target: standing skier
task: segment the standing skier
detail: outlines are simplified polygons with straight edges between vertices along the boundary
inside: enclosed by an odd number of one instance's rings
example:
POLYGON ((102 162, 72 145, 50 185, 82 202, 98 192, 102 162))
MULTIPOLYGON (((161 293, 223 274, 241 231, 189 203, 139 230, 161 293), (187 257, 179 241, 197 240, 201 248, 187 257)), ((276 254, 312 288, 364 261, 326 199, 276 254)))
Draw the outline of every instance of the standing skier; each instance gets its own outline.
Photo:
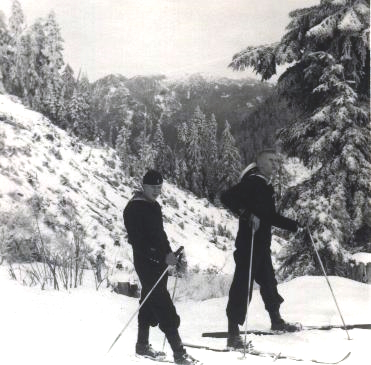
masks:
POLYGON ((279 309, 283 299, 277 291, 277 283, 272 263, 270 246, 271 242, 271 227, 275 226, 295 233, 300 226, 298 222, 282 216, 276 212, 274 194, 274 190, 269 181, 277 164, 277 157, 274 150, 269 149, 259 153, 256 163, 250 164, 242 173, 240 182, 221 194, 221 202, 234 213, 239 216, 239 227, 235 243, 234 259, 236 264, 235 271, 229 294, 229 299, 226 310, 228 321, 228 335, 227 346, 233 348, 243 348, 244 344, 239 332, 239 326, 244 323, 247 311, 248 299, 251 300, 253 284, 254 279, 260 286, 260 292, 266 308, 270 316, 272 330, 287 331, 292 332, 298 329, 298 325, 287 323, 281 318, 279 309), (253 251, 250 283, 249 287, 250 265, 250 255, 253 238, 253 251), (247 292, 250 286, 250 293, 247 292))
MULTIPOLYGON (((141 301, 146 297, 168 265, 176 265, 178 260, 172 251, 166 234, 164 230, 162 213, 160 205, 156 200, 161 192, 163 179, 160 173, 154 170, 150 170, 143 176, 142 190, 136 192, 125 208, 123 214, 125 226, 128 234, 128 239, 133 249, 134 266, 142 286, 141 301)), ((138 316, 138 334, 135 353, 153 359, 162 359, 166 354, 160 351, 155 351, 149 343, 149 327, 158 325, 165 334, 174 354, 174 360, 176 364, 188 365, 197 364, 196 360, 187 354, 177 330, 180 324, 180 318, 177 313, 167 288, 167 273, 153 291, 139 311, 138 316)))

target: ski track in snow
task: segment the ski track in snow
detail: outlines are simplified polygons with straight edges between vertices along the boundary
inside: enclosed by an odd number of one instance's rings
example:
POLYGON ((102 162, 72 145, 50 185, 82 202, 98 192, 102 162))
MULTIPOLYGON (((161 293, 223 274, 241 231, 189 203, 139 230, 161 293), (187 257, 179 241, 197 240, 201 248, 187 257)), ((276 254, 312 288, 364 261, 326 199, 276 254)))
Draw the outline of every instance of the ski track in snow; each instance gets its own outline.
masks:
MULTIPOLYGON (((26 364, 44 365, 71 364, 103 364, 107 365, 130 364, 157 364, 152 360, 137 358, 134 353, 137 322, 135 318, 108 355, 108 349, 125 324, 137 308, 138 300, 118 295, 105 288, 95 291, 92 277, 89 286, 68 291, 42 290, 23 286, 18 282, 9 279, 7 269, 3 264, 0 268, 0 284, 2 291, 0 322, 1 364, 11 365, 26 364)), ((271 336, 247 336, 258 350, 281 353, 302 358, 333 361, 339 359, 351 350, 351 355, 343 364, 366 364, 369 353, 371 330, 349 330, 352 341, 348 341, 345 331, 338 329, 327 331, 304 331, 296 333, 271 336)), ((305 325, 337 324, 341 323, 324 277, 302 277, 280 285, 279 290, 285 299, 282 308, 282 314, 288 321, 300 321, 305 325)), ((202 301, 185 300, 175 303, 181 318, 180 334, 184 342, 192 343, 221 348, 225 347, 226 339, 201 338, 201 332, 226 330, 227 323, 225 313, 227 297, 202 301)), ((371 323, 371 314, 369 310, 371 295, 371 286, 342 278, 330 277, 333 286, 346 322, 350 324, 355 323, 371 323)), ((246 362, 257 364, 270 364, 272 359, 249 355, 241 362, 241 354, 232 352, 220 353, 190 348, 186 351, 205 364, 239 364, 246 362)), ((269 329, 269 321, 258 291, 255 290, 249 313, 249 328, 269 329)), ((161 349, 164 337, 159 328, 152 328, 149 340, 156 349, 161 349)), ((297 362, 283 359, 275 361, 279 364, 293 364, 297 362)), ((171 351, 166 343, 165 350, 171 360, 171 351)))

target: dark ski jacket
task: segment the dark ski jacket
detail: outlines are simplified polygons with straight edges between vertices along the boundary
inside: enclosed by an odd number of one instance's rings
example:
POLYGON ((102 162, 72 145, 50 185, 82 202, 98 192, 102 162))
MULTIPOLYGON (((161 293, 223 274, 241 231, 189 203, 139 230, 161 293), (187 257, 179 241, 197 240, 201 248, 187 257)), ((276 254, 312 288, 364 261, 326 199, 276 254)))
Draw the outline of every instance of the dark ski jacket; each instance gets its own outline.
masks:
POLYGON ((271 239, 271 227, 273 226, 295 232, 298 228, 298 222, 283 216, 276 212, 274 190, 271 184, 269 184, 265 176, 261 175, 258 169, 254 168, 245 174, 240 182, 221 194, 221 203, 235 214, 239 216, 239 227, 236 239, 236 248, 243 250, 247 248, 250 244, 251 236, 251 213, 260 219, 260 224, 258 229, 255 233, 254 239, 261 245, 270 247, 271 239))
POLYGON ((171 251, 169 242, 163 226, 163 220, 161 207, 158 202, 148 200, 142 192, 138 191, 128 203, 123 212, 124 223, 128 234, 128 240, 133 248, 134 254, 146 259, 147 259, 153 263, 159 263, 164 264, 166 255, 171 251))

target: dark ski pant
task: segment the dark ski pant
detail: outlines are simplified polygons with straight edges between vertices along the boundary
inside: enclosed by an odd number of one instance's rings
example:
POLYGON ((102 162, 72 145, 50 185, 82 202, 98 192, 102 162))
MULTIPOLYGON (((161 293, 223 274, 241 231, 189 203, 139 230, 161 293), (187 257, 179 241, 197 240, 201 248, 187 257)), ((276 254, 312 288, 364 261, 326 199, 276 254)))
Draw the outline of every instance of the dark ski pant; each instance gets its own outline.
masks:
MULTIPOLYGON (((173 304, 171 297, 167 289, 167 284, 168 276, 166 273, 163 278, 157 285, 139 311, 138 316, 138 326, 142 328, 159 325, 160 329, 166 334, 173 332, 180 326, 180 319, 173 304)), ((166 265, 160 265, 151 262, 145 258, 134 255, 134 265, 142 287, 140 303, 141 303, 157 281, 166 268, 166 265)))
POLYGON ((233 279, 229 293, 229 298, 226 311, 227 315, 229 321, 242 325, 246 318, 248 298, 251 301, 254 279, 260 287, 260 293, 265 305, 265 309, 269 312, 273 312, 279 310, 280 305, 283 301, 277 290, 277 283, 272 263, 270 246, 266 245, 259 245, 259 242, 254 242, 250 290, 249 296, 248 294, 248 286, 250 255, 250 246, 244 250, 238 249, 234 252, 234 258, 236 265, 233 279))

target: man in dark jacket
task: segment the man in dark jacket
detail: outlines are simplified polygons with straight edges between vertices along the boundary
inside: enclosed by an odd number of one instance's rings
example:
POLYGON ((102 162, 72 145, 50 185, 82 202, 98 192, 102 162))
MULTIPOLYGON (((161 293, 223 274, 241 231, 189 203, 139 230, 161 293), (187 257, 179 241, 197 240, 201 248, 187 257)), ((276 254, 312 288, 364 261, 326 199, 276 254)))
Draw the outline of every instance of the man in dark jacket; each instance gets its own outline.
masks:
MULTIPOLYGON (((137 191, 124 209, 124 222, 128 235, 128 239, 133 249, 134 266, 142 286, 140 303, 144 299, 169 265, 176 265, 178 261, 171 249, 167 236, 164 230, 162 213, 160 205, 156 200, 161 192, 163 179, 160 173, 154 170, 149 170, 143 178, 142 191, 137 191)), ((149 327, 158 325, 165 335, 174 353, 174 360, 176 364, 188 365, 197 363, 194 359, 186 353, 179 335, 178 330, 180 323, 180 318, 177 313, 167 288, 167 273, 153 291, 138 313, 138 336, 136 346, 136 354, 155 359, 160 359, 166 355, 162 352, 153 350, 149 342, 149 327)))
POLYGON ((275 150, 264 150, 259 155, 256 163, 252 163, 242 172, 240 182, 221 195, 221 202, 234 213, 239 216, 239 227, 235 243, 236 249, 234 253, 234 258, 236 266, 233 280, 230 289, 228 302, 226 311, 228 319, 228 336, 227 347, 240 348, 244 345, 237 326, 244 323, 246 316, 248 303, 251 299, 254 280, 260 285, 260 292, 266 308, 270 316, 272 330, 289 331, 294 331, 298 329, 297 325, 288 323, 281 318, 279 309, 283 299, 277 291, 277 283, 272 263, 270 246, 271 242, 271 227, 273 226, 295 232, 299 229, 299 223, 277 213, 275 206, 274 190, 269 181, 277 162, 275 150), (250 255, 253 237, 253 242, 251 276, 250 275, 250 255), (247 292, 250 285, 250 293, 247 292))

